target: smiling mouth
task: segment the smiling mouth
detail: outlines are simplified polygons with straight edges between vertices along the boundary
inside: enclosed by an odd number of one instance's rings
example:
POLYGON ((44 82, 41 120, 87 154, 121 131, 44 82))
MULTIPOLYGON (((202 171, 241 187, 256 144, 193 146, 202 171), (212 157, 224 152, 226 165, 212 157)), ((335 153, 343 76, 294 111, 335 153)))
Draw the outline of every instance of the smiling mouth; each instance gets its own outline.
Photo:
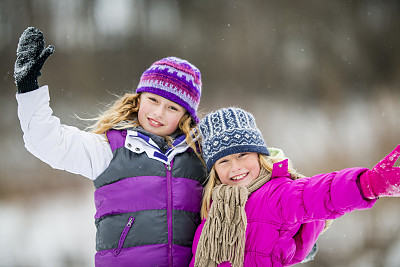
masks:
POLYGON ((244 178, 249 174, 247 173, 243 173, 245 174, 241 174, 231 178, 231 180, 238 181, 236 180, 240 180, 244 178))
POLYGON ((148 117, 149 124, 154 127, 159 127, 163 126, 163 124, 153 119, 149 118, 148 117))

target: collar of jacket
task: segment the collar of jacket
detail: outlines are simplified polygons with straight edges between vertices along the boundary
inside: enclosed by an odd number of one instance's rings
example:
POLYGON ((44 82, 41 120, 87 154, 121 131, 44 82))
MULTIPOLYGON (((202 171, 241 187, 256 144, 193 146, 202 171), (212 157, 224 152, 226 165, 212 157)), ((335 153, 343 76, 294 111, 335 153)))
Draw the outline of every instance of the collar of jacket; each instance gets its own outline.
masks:
POLYGON ((174 157, 178 154, 185 152, 189 147, 186 143, 185 135, 181 135, 174 140, 172 144, 172 147, 168 147, 166 151, 160 148, 158 144, 154 140, 148 136, 136 130, 127 130, 127 134, 124 147, 137 154, 145 152, 149 158, 151 158, 160 161, 165 164, 170 164, 174 157))

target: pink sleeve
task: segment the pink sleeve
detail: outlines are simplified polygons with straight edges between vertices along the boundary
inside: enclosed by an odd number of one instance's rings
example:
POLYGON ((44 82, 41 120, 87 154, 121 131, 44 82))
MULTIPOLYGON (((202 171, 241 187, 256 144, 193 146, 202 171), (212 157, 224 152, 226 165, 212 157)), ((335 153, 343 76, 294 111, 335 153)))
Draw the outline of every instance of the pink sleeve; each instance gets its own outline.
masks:
POLYGON ((276 178, 270 181, 277 185, 268 187, 267 195, 269 200, 268 203, 270 210, 276 210, 275 214, 282 219, 287 221, 304 223, 316 220, 334 219, 352 211, 371 208, 377 200, 367 200, 363 198, 357 183, 358 176, 367 170, 364 168, 349 168, 336 172, 328 173, 299 179, 293 181, 286 177, 276 178))

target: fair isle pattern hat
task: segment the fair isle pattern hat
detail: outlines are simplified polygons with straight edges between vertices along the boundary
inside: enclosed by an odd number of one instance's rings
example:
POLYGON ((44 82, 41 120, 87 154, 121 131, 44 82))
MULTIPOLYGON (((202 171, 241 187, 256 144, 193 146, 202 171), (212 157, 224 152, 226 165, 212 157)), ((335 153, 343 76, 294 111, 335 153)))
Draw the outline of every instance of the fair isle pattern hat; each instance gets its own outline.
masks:
POLYGON ((208 171, 210 171, 215 162, 219 159, 228 155, 233 154, 247 152, 253 152, 270 155, 265 142, 260 131, 257 127, 254 118, 252 114, 239 108, 231 107, 229 108, 223 108, 214 112, 210 113, 200 122, 199 127, 202 137, 202 148, 203 156, 207 166, 208 171))
POLYGON ((138 86, 136 92, 147 92, 159 95, 180 105, 186 109, 196 123, 198 123, 197 110, 200 100, 202 83, 201 82, 201 73, 196 67, 187 61, 176 57, 168 57, 157 61, 150 66, 142 75, 138 86))

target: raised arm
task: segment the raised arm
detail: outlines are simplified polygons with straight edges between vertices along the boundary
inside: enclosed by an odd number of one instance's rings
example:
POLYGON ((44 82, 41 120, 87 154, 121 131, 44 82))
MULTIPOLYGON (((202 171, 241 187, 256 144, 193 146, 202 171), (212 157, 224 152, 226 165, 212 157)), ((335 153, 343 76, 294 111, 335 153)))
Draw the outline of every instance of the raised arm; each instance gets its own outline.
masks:
POLYGON ((91 179, 95 179, 101 173, 105 170, 112 158, 112 153, 108 143, 103 135, 95 134, 82 131, 77 128, 61 124, 59 119, 52 115, 52 111, 49 105, 50 100, 47 86, 39 88, 37 80, 44 63, 54 51, 53 45, 45 48, 43 35, 37 28, 29 27, 24 32, 20 38, 17 51, 17 58, 15 63, 14 76, 18 89, 16 97, 18 102, 18 115, 24 136, 23 136, 26 148, 34 155, 54 168, 59 169, 66 170, 73 173, 80 174, 91 179))

